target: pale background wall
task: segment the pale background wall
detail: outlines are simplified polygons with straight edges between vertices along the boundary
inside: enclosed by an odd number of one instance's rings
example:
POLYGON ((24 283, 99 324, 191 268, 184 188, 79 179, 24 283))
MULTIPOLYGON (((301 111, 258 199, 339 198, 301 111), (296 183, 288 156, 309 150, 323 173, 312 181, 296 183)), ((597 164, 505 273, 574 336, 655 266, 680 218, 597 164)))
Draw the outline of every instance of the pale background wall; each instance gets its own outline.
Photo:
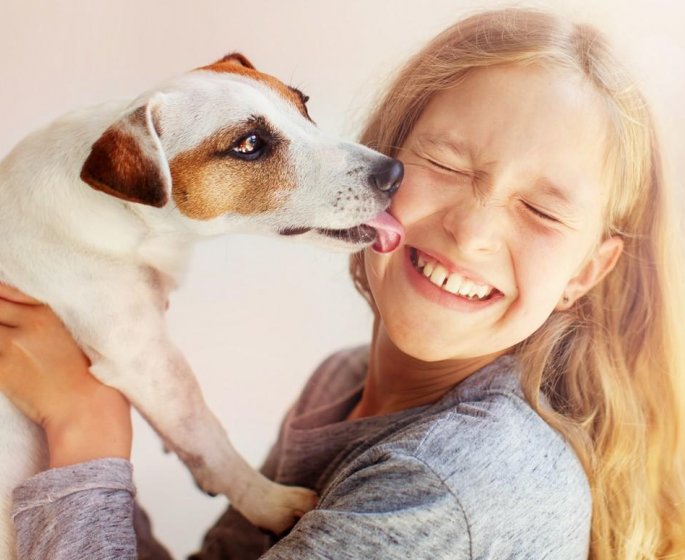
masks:
MULTIPOLYGON (((438 31, 475 8, 493 6, 493 2, 469 0, 338 0, 324 1, 290 0, 208 0, 189 2, 174 0, 0 0, 0 158, 26 133, 67 110, 111 98, 132 97, 164 78, 207 63, 235 49, 246 53, 256 66, 298 87, 311 96, 310 113, 322 128, 353 139, 368 103, 392 69, 438 31)), ((209 241, 198 248, 186 285, 173 297, 169 318, 173 333, 197 372, 211 406, 229 429, 235 444, 255 466, 260 463, 274 437, 280 419, 314 366, 333 349, 368 340, 371 316, 348 282, 345 257, 292 243, 242 236, 209 241)), ((639 77, 663 125, 668 157, 679 178, 683 171, 685 111, 685 41, 682 29, 685 13, 680 2, 632 0, 547 0, 524 5, 553 8, 604 28, 639 77)), ((176 458, 162 455, 161 445, 145 424, 136 422, 134 458, 139 497, 153 518, 157 533, 178 558, 196 548, 205 527, 224 509, 225 499, 202 496, 176 458)))

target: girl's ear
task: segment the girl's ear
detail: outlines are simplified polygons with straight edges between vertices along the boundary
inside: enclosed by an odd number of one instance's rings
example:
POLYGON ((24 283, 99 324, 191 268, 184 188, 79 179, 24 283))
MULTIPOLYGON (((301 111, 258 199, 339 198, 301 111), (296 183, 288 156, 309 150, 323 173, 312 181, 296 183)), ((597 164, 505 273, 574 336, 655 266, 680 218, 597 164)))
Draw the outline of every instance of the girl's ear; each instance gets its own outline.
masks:
POLYGON ((556 308, 558 310, 565 310, 570 308, 574 303, 602 280, 615 266, 623 250, 623 241, 621 238, 614 236, 603 241, 574 277, 570 279, 563 294, 562 298, 556 308))

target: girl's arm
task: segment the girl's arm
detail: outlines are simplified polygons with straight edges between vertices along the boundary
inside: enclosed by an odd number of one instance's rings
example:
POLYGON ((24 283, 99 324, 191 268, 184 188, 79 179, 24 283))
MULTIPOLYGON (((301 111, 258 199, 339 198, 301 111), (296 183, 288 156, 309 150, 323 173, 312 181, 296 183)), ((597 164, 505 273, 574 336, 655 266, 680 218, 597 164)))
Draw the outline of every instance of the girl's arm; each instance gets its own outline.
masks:
POLYGON ((60 320, 50 308, 10 287, 0 284, 0 390, 29 418, 41 426, 45 431, 50 452, 49 468, 60 467, 105 457, 130 458, 132 436, 130 406, 124 396, 115 389, 102 384, 92 376, 88 370, 90 363, 60 320))
POLYGON ((133 560, 138 559, 136 537, 133 524, 134 492, 130 462, 119 458, 104 458, 47 470, 37 474, 15 489, 13 495, 12 514, 17 536, 16 546, 17 558, 23 560, 71 560, 77 558, 87 558, 93 560, 133 560))
MULTIPOLYGON (((58 560, 77 558, 126 560, 141 557, 157 560, 170 558, 151 533, 149 522, 143 511, 135 507, 130 457, 132 433, 129 402, 118 391, 102 384, 90 374, 88 360, 63 324, 50 308, 14 289, 0 283, 0 390, 29 418, 44 428, 49 449, 49 469, 32 477, 14 490, 12 515, 17 531, 18 557, 22 559, 48 558, 58 560)), ((222 527, 237 538, 231 540, 233 548, 240 552, 229 557, 245 557, 242 552, 263 549, 265 536, 232 510, 222 527)))
POLYGON ((119 392, 98 382, 88 371, 89 362, 60 320, 48 307, 7 286, 0 285, 0 390, 28 417, 44 429, 49 449, 49 469, 33 477, 14 490, 12 515, 17 531, 17 553, 21 559, 48 558, 57 560, 70 558, 119 559, 137 558, 135 534, 133 530, 133 487, 129 460, 132 434, 129 403, 119 392))

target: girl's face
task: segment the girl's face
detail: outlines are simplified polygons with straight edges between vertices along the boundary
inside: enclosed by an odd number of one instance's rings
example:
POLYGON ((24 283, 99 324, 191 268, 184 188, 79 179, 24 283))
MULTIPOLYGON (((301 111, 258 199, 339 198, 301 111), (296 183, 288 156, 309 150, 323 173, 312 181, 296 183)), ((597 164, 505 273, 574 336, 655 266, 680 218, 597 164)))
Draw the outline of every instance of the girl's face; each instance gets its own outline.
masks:
POLYGON ((459 86, 435 94, 398 153, 405 166, 405 178, 390 210, 406 229, 405 244, 391 254, 365 253, 366 273, 387 334, 400 351, 424 361, 480 357, 500 353, 531 335, 554 310, 569 307, 612 269, 623 247, 618 237, 601 241, 607 192, 604 165, 607 121, 595 92, 577 76, 536 67, 504 66, 471 71, 459 86))

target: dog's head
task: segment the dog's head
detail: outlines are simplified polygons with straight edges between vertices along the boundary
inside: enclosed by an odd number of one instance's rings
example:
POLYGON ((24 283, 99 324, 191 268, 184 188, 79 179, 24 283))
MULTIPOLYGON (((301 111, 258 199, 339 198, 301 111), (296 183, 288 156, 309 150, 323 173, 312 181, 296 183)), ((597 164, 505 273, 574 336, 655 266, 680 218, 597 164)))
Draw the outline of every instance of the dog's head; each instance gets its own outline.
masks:
POLYGON ((179 226, 202 234, 233 230, 251 230, 285 235, 302 234, 331 246, 356 250, 373 242, 377 234, 397 244, 401 231, 386 214, 373 220, 386 209, 402 178, 402 163, 359 145, 324 137, 311 120, 306 107, 307 96, 272 77, 257 71, 243 55, 231 54, 213 64, 194 70, 139 98, 122 118, 110 126, 95 143, 82 169, 81 178, 93 188, 126 201, 166 210, 164 215, 177 221, 179 226))

